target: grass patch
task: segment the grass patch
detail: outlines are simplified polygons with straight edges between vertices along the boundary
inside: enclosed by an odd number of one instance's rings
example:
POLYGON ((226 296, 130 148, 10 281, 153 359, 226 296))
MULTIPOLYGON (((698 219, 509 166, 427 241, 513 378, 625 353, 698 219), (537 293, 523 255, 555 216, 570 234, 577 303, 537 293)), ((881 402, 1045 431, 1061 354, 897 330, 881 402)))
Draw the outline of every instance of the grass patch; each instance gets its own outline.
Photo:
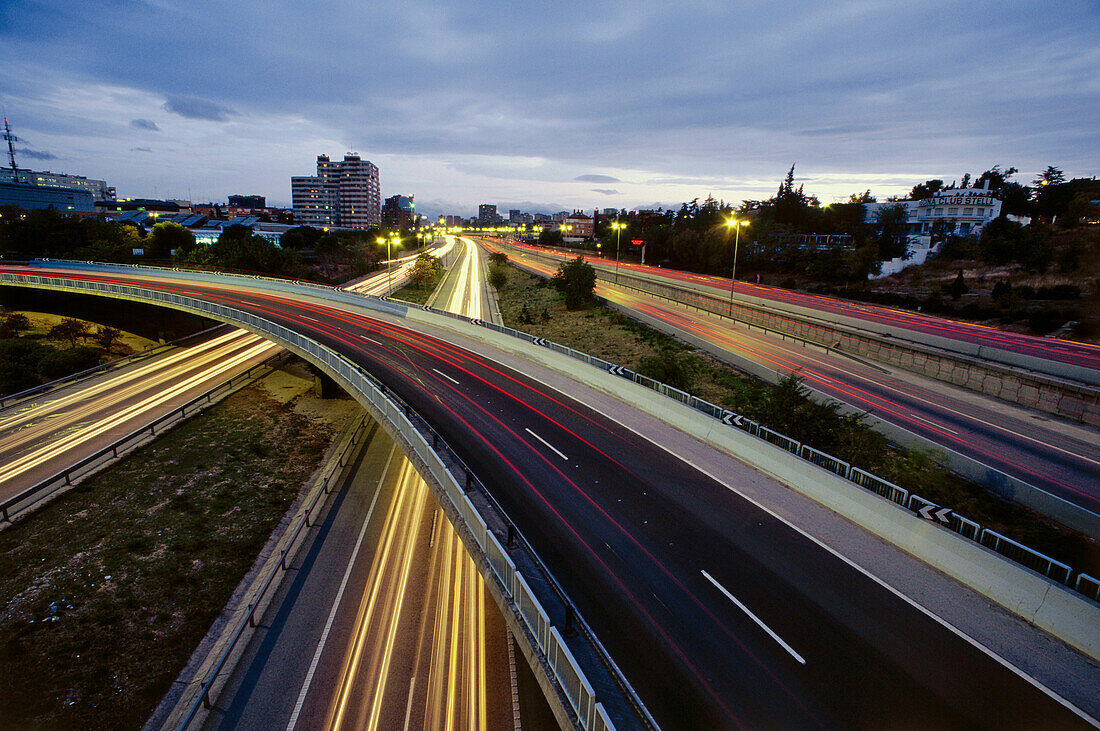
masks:
POLYGON ((774 386, 747 375, 705 353, 693 348, 606 307, 595 305, 574 312, 566 309, 563 298, 548 282, 515 268, 510 274, 508 287, 499 293, 499 306, 505 324, 624 366, 742 414, 776 431, 847 461, 1009 537, 1092 575, 1100 569, 1100 555, 1095 540, 1049 521, 1036 512, 997 497, 983 487, 954 475, 941 467, 934 452, 904 449, 892 444, 854 415, 841 415, 838 403, 820 404, 811 400, 797 379, 789 378, 774 386))
POLYGON ((430 280, 422 284, 409 283, 392 294, 390 298, 404 301, 413 304, 424 305, 445 277, 447 271, 441 263, 440 267, 433 275, 430 280))
POLYGON ((334 437, 334 427, 296 414, 292 403, 278 403, 256 386, 241 391, 171 431, 0 534, 0 595, 5 606, 0 617, 0 686, 5 690, 0 725, 7 728, 138 728, 145 722, 231 595, 334 437))

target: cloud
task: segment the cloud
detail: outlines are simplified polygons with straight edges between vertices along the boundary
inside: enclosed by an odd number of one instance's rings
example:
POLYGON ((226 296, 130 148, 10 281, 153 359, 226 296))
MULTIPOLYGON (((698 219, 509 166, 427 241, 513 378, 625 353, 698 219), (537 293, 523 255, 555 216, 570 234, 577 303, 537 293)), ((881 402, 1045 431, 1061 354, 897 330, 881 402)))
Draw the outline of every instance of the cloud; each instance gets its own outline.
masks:
POLYGON ((130 128, 153 131, 159 131, 159 128, 155 122, 147 119, 138 118, 130 121, 130 128))
POLYGON ((58 156, 48 151, 43 151, 27 149, 15 150, 19 156, 39 160, 54 160, 59 159, 58 156))
POLYGON ((235 113, 232 109, 211 101, 192 96, 169 94, 163 108, 167 111, 187 118, 219 122, 224 122, 229 120, 230 115, 235 113))
POLYGON ((148 147, 134 147, 129 149, 132 152, 152 152, 152 149, 148 147))
POLYGON ((619 194, 619 191, 614 189, 591 189, 593 192, 600 193, 604 195, 614 195, 619 194))
POLYGON ((619 179, 611 176, 599 174, 587 174, 578 176, 573 179, 575 181, 595 183, 616 183, 621 182, 619 179))
POLYGON ((851 135, 879 131, 884 128, 880 125, 871 125, 854 124, 802 130, 792 133, 798 136, 812 137, 839 136, 851 135))

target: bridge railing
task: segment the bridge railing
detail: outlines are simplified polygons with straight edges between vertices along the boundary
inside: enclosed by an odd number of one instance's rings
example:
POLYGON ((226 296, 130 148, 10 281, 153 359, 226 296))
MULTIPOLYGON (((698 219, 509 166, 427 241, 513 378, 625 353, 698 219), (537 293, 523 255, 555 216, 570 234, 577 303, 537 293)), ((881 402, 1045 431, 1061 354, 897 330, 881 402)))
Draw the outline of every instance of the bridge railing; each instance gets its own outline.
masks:
MULTIPOLYGON (((982 545, 1006 558, 1079 591, 1084 586, 1082 594, 1096 600, 1090 581, 1078 582, 1074 580, 1081 573, 1048 556, 943 508, 933 511, 922 509, 927 501, 888 481, 856 467, 850 467, 847 480, 900 505, 944 528, 982 545)), ((844 462, 819 450, 805 451, 797 441, 739 415, 723 410, 721 415, 716 414, 712 404, 625 368, 577 350, 519 330, 426 307, 422 309, 493 330, 549 349, 627 379, 682 402, 703 413, 775 444, 824 469, 833 470, 821 462, 844 462)), ((0 282, 24 280, 32 283, 49 280, 77 287, 95 285, 117 295, 122 291, 122 285, 104 285, 83 280, 71 280, 35 275, 18 275, 0 272, 0 282)), ((342 300, 346 297, 383 303, 383 308, 397 304, 371 296, 347 293, 337 288, 311 285, 322 297, 342 300)), ((228 274, 219 276, 249 279, 271 279, 228 274)), ((282 287, 290 286, 287 281, 274 280, 282 287)), ((163 296, 173 296, 153 290, 145 290, 163 296)), ((229 315, 218 313, 224 319, 229 315)))
MULTIPOLYGON (((546 663, 583 730, 614 729, 605 708, 563 637, 582 631, 583 642, 590 643, 588 652, 602 662, 601 672, 608 674, 634 714, 629 723, 654 730, 657 726, 630 685, 537 554, 503 511, 495 519, 508 530, 510 548, 524 552, 535 573, 524 576, 494 533, 480 517, 471 524, 466 517, 475 511, 457 478, 436 450, 441 447, 452 463, 458 457, 434 430, 418 431, 412 420, 427 424, 413 409, 386 385, 333 350, 290 329, 246 311, 192 297, 136 286, 42 275, 16 275, 0 271, 0 283, 49 287, 64 290, 102 294, 160 304, 205 315, 254 331, 303 356, 328 373, 383 422, 389 425, 433 478, 441 493, 436 495, 440 502, 449 504, 472 538, 474 552, 493 570, 484 577, 496 576, 496 587, 516 609, 531 632, 536 650, 546 663), (551 587, 565 608, 565 624, 559 631, 537 594, 529 589, 532 582, 551 587)), ((217 672, 208 677, 184 728, 194 716, 199 704, 209 703, 209 691, 217 672)), ((467 467, 464 482, 469 487, 477 479, 467 467)), ((486 489, 483 494, 499 510, 486 489)))
MULTIPOLYGON (((462 320, 545 347, 629 380, 682 403, 708 416, 773 444, 821 468, 829 471, 914 513, 991 550, 1008 559, 1069 587, 1096 601, 1100 601, 1100 588, 1091 576, 1084 574, 1053 558, 1002 535, 950 510, 945 510, 891 482, 854 466, 843 460, 798 441, 749 419, 680 390, 610 362, 516 329, 450 314, 455 319, 462 320), (930 504, 935 510, 926 509, 930 504)), ((441 311, 425 308, 442 315, 441 311)))

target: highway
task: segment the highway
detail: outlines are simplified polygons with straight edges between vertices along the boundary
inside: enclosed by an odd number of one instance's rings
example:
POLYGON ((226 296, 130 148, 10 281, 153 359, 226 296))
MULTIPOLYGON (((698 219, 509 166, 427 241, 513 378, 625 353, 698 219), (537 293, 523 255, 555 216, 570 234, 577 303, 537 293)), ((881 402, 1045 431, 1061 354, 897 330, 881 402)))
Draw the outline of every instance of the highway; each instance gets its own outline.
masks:
POLYGON ((0 411, 0 500, 5 500, 73 465, 144 424, 172 411, 199 395, 278 352, 278 347, 259 337, 234 328, 197 344, 184 347, 43 394, 0 411))
MULTIPOLYGON (((134 430, 174 410, 199 395, 280 351, 279 347, 244 331, 226 328, 214 338, 75 383, 0 410, 0 502, 68 468, 134 430)), ((353 291, 380 295, 406 280, 417 253, 393 259, 392 269, 388 266, 349 288, 353 291)), ((426 251, 444 256, 454 243, 450 240, 426 251)))
POLYGON ((397 325, 386 317, 345 312, 302 295, 290 297, 230 279, 216 284, 175 282, 145 273, 129 275, 58 271, 64 278, 130 282, 244 308, 318 339, 376 374, 430 421, 483 480, 560 581, 664 728, 892 726, 1075 727, 1087 722, 1080 713, 834 553, 735 492, 737 486, 702 473, 609 418, 492 361, 397 325))
MULTIPOLYGON (((934 335, 962 342, 977 344, 1043 359, 1100 370, 1100 346, 1073 341, 1028 335, 909 311, 800 292, 738 280, 734 294, 763 299, 780 306, 795 306, 815 310, 822 319, 839 316, 861 321, 865 328, 873 331, 895 333, 906 330, 934 335)), ((731 279, 621 261, 619 267, 622 272, 688 287, 726 298, 730 295, 731 279)), ((573 257, 556 250, 515 243, 519 248, 564 260, 573 257)), ((614 278, 614 262, 590 260, 610 278, 614 278)))
MULTIPOLYGON (((237 671, 225 696, 206 725, 210 728, 362 729, 419 728, 499 728, 511 723, 512 703, 505 624, 463 544, 423 480, 383 432, 376 432, 363 464, 343 488, 352 494, 331 510, 295 583, 278 598, 274 617, 237 671), (287 663, 272 658, 311 657, 288 671, 287 663)), ((478 249, 468 239, 458 244, 456 262, 443 283, 438 304, 460 314, 479 313, 485 296, 478 249)))
MULTIPOLYGON (((1100 513, 1100 434, 1088 427, 1066 422, 900 369, 876 366, 795 343, 632 290, 599 279, 596 293, 627 309, 712 345, 716 349, 748 360, 774 372, 798 374, 807 385, 828 396, 994 468, 1095 513, 1100 513)), ((554 272, 545 262, 519 257, 517 263, 548 275, 554 272)), ((509 246, 505 253, 517 251, 509 246)))

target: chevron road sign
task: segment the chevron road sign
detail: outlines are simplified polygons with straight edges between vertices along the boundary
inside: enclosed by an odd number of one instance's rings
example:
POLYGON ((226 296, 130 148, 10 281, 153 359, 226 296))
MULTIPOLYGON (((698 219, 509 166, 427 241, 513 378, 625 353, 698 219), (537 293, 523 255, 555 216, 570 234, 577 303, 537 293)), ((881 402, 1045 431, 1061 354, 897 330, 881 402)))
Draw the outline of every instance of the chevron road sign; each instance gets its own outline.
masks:
POLYGON ((925 519, 931 521, 937 521, 946 524, 950 523, 950 516, 953 511, 949 508, 938 508, 932 504, 928 504, 917 512, 925 519))
POLYGON ((737 426, 738 415, 732 412, 726 411, 722 414, 721 420, 724 424, 732 426, 737 426))
POLYGON ((549 346, 549 340, 545 338, 536 337, 532 339, 532 343, 536 345, 543 346, 549 346))
POLYGON ((616 365, 610 365, 609 368, 609 373, 613 375, 622 376, 627 376, 628 371, 625 367, 616 365))

